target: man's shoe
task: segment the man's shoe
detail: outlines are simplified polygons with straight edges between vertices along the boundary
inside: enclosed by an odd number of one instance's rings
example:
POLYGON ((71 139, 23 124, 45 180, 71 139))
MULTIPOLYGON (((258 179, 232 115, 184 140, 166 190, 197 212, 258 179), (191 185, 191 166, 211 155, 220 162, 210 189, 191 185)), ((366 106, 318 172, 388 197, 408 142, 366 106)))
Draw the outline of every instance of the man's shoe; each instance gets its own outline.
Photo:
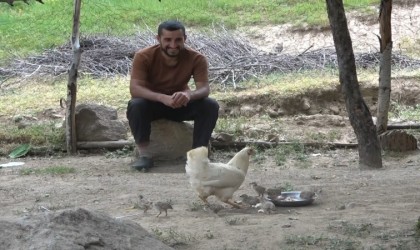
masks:
POLYGON ((132 164, 132 168, 133 168, 139 171, 146 172, 152 167, 153 167, 153 160, 150 158, 145 156, 141 156, 132 164))

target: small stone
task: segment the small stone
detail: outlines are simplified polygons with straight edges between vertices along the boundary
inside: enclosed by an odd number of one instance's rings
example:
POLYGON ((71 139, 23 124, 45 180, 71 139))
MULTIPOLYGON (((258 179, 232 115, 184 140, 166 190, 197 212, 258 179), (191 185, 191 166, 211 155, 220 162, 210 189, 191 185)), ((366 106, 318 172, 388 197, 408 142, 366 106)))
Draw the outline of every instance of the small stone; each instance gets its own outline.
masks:
POLYGON ((339 210, 345 210, 346 208, 347 207, 343 204, 341 205, 340 205, 336 208, 339 210))

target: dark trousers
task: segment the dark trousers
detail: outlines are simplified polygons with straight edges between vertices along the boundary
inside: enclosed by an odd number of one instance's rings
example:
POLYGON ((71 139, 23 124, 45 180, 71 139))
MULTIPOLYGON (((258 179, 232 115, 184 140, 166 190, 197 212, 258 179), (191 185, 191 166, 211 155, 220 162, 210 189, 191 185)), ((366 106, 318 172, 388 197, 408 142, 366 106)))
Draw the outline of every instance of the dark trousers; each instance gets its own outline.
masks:
POLYGON ((203 146, 207 146, 211 137, 212 132, 217 122, 218 116, 219 105, 214 99, 208 98, 192 101, 185 107, 174 109, 159 102, 150 101, 142 98, 133 98, 128 102, 127 113, 126 113, 130 128, 135 140, 136 144, 144 143, 150 141, 151 125, 152 121, 160 119, 166 119, 179 122, 184 121, 194 121, 193 140, 193 148, 203 146))

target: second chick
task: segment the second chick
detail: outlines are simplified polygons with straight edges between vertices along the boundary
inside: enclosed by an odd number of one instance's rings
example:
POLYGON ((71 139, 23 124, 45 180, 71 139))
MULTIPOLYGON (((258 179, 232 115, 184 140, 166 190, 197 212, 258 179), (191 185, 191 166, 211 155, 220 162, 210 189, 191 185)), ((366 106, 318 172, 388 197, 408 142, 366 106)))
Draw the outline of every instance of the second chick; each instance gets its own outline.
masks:
POLYGON ((172 204, 171 206, 170 202, 158 202, 154 203, 154 207, 160 212, 156 215, 156 217, 160 217, 159 216, 163 211, 165 212, 165 216, 167 216, 167 210, 169 209, 173 209, 172 204))
POLYGON ((266 199, 263 199, 260 204, 257 204, 256 208, 259 208, 258 212, 261 213, 265 213, 272 214, 270 213, 276 210, 274 203, 266 199))
POLYGON ((263 197, 266 190, 266 188, 257 184, 256 182, 251 182, 250 184, 251 186, 255 191, 258 195, 258 196, 263 197))

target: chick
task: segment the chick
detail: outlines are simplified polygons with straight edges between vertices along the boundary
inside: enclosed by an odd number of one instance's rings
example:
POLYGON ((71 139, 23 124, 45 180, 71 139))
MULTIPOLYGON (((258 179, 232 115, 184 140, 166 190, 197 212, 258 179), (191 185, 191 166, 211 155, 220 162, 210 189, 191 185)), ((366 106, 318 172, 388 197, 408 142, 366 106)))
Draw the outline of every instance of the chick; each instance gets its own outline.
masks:
POLYGON ((316 195, 315 192, 311 191, 302 191, 300 194, 300 198, 305 200, 309 200, 313 199, 316 195))
POLYGON ((139 195, 139 203, 134 207, 141 209, 145 213, 152 208, 152 206, 153 202, 150 201, 145 199, 142 195, 139 195))
POLYGON ((251 182, 250 184, 251 186, 255 191, 258 195, 258 196, 263 197, 266 190, 266 188, 257 184, 256 182, 251 182))
POLYGON ((268 197, 275 197, 280 196, 283 191, 285 191, 285 188, 281 187, 276 187, 274 188, 270 188, 266 189, 266 193, 268 197))
POLYGON ((163 211, 165 212, 165 216, 167 216, 167 210, 169 209, 173 209, 172 204, 171 206, 170 202, 157 202, 154 204, 155 208, 160 212, 156 215, 156 217, 160 217, 159 216, 163 211))
POLYGON ((258 213, 266 213, 271 214, 271 212, 276 210, 275 207, 274 203, 269 200, 265 199, 263 199, 260 203, 256 205, 256 208, 261 208, 258 211, 258 213))
POLYGON ((207 210, 207 208, 209 209, 216 214, 220 211, 225 208, 223 205, 217 204, 207 204, 204 208, 204 210, 207 210))
POLYGON ((241 196, 240 194, 241 202, 250 206, 254 206, 260 202, 260 198, 258 197, 253 196, 249 196, 246 194, 242 194, 241 196))

